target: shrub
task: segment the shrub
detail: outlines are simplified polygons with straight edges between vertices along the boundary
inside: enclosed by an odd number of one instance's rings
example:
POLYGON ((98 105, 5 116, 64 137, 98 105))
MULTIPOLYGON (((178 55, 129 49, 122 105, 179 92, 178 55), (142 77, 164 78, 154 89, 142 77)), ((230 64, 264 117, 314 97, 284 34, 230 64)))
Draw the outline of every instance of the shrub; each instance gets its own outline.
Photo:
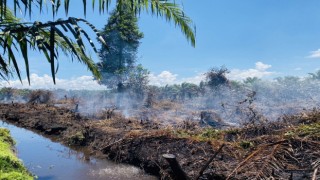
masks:
POLYGON ((28 103, 37 103, 46 104, 50 103, 53 99, 53 93, 51 91, 41 90, 35 90, 37 91, 33 91, 29 94, 29 98, 28 103))

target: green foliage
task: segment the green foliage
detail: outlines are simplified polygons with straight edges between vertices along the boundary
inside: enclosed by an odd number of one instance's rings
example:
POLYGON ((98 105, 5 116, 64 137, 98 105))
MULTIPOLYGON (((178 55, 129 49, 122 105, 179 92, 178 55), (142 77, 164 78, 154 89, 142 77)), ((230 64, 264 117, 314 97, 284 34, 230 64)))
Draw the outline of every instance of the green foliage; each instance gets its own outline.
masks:
POLYGON ((146 69, 140 64, 138 66, 134 67, 135 68, 130 71, 128 82, 127 85, 129 89, 132 94, 137 96, 137 99, 141 99, 144 97, 145 89, 147 88, 149 80, 148 79, 150 72, 146 69))
POLYGON ((199 131, 194 132, 196 131, 182 130, 177 130, 172 133, 177 136, 179 138, 188 138, 193 139, 199 141, 204 141, 219 140, 223 139, 225 132, 225 130, 220 130, 212 128, 202 128, 204 129, 199 129, 199 131))
POLYGON ((140 42, 140 39, 143 38, 143 33, 140 32, 137 24, 138 20, 133 11, 128 4, 122 4, 122 7, 120 11, 115 10, 112 12, 107 24, 101 32, 104 39, 108 42, 108 46, 103 44, 99 52, 100 62, 97 64, 102 76, 100 83, 106 85, 110 88, 114 88, 119 87, 120 84, 124 84, 128 81, 130 73, 135 69, 135 65, 137 52, 140 42))
POLYGON ((211 128, 207 128, 205 129, 201 132, 202 133, 197 136, 202 139, 202 138, 205 139, 216 139, 220 138, 220 137, 222 133, 222 131, 217 129, 211 128))
MULTIPOLYGON (((29 48, 36 51, 41 52, 50 64, 54 84, 55 82, 55 75, 58 69, 58 63, 59 51, 71 56, 72 59, 75 58, 84 63, 97 79, 100 79, 100 73, 90 57, 87 53, 83 39, 86 39, 94 51, 97 52, 95 45, 86 32, 81 28, 80 23, 83 23, 95 32, 100 42, 107 44, 93 25, 83 19, 70 17, 66 20, 59 19, 52 22, 22 22, 16 18, 16 12, 22 12, 32 18, 32 12, 35 8, 44 14, 43 7, 50 3, 52 6, 51 11, 54 18, 61 7, 62 3, 67 16, 70 6, 70 0, 57 0, 53 1, 37 0, 13 0, 12 7, 8 7, 7 1, 0 1, 0 45, 2 50, 0 58, 0 78, 4 79, 8 79, 12 74, 16 74, 21 81, 20 68, 16 56, 20 53, 25 61, 26 73, 30 85, 29 58, 28 54, 29 48), (70 32, 71 36, 66 36, 64 32, 70 32), (13 14, 9 9, 13 9, 13 14)), ((130 4, 130 7, 136 16, 142 10, 148 11, 150 8, 152 14, 164 17, 168 20, 173 22, 181 29, 183 34, 190 40, 192 45, 195 46, 195 31, 192 27, 192 22, 175 2, 154 0, 117 0, 117 6, 115 12, 121 13, 124 4, 130 4)), ((91 2, 93 10, 97 4, 100 13, 108 11, 111 0, 101 0, 97 1, 93 0, 91 2)), ((86 16, 86 11, 88 0, 82 0, 84 13, 86 16)))
POLYGON ((10 131, 6 129, 2 128, 0 128, 0 141, 6 143, 10 145, 14 145, 15 143, 11 136, 10 135, 10 131))
MULTIPOLYGON (((115 0, 120 5, 116 7, 119 12, 121 9, 123 4, 130 4, 130 6, 136 14, 140 13, 142 10, 146 10, 148 13, 151 9, 151 13, 166 18, 166 20, 174 22, 176 26, 180 27, 182 32, 191 43, 194 47, 195 43, 195 27, 192 27, 192 20, 182 11, 180 7, 175 0, 115 0)), ((47 5, 47 0, 13 0, 14 10, 15 14, 18 11, 24 12, 23 11, 31 17, 32 15, 32 4, 36 5, 35 7, 41 12, 43 12, 43 5, 47 5)), ((50 2, 52 6, 52 12, 53 18, 61 8, 62 3, 67 16, 70 6, 70 0, 55 0, 50 2)), ((104 12, 109 10, 112 0, 101 0, 97 1, 95 0, 91 0, 92 7, 94 10, 97 4, 100 15, 104 12)), ((89 0, 82 0, 83 5, 84 15, 86 15, 86 11, 87 5, 89 0)), ((7 1, 0 1, 0 5, 1 9, 7 7, 7 1)), ((5 11, 1 10, 0 14, 0 18, 4 16, 5 11)))
POLYGON ((79 131, 77 132, 68 139, 69 145, 84 145, 85 141, 86 140, 84 135, 83 132, 79 131))
POLYGON ((0 92, 0 96, 2 100, 4 99, 8 99, 7 100, 12 98, 13 97, 15 93, 15 89, 8 87, 4 87, 6 88, 1 88, 0 92))
MULTIPOLYGON (((6 9, 6 12, 3 16, 3 18, 0 23, 0 45, 3 51, 0 57, 0 76, 4 79, 11 73, 10 67, 13 63, 13 68, 21 81, 21 77, 19 65, 16 59, 16 54, 21 53, 25 63, 26 71, 29 83, 30 83, 29 63, 28 54, 28 45, 31 50, 42 52, 51 66, 51 70, 54 83, 55 83, 55 75, 58 69, 57 63, 58 57, 60 51, 71 56, 72 60, 75 57, 81 62, 87 65, 90 71, 98 78, 100 77, 93 62, 93 60, 86 55, 85 48, 82 38, 83 35, 89 42, 93 41, 88 37, 87 33, 80 28, 79 23, 82 22, 90 26, 97 34, 100 37, 96 29, 89 23, 86 20, 77 18, 70 18, 67 20, 58 20, 54 22, 49 22, 45 23, 35 22, 31 25, 22 22, 13 15, 9 9, 6 9), (75 40, 64 35, 67 31, 71 31, 75 40)), ((90 43, 94 50, 96 49, 94 44, 90 43)))
POLYGON ((294 130, 286 132, 285 135, 287 137, 291 137, 298 136, 304 138, 309 138, 309 137, 320 140, 320 122, 315 122, 317 123, 314 123, 306 125, 301 125, 294 129, 294 130))
POLYGON ((9 130, 1 128, 0 129, 0 180, 26 180, 33 179, 33 178, 23 165, 19 159, 15 156, 11 149, 14 143, 14 142, 10 135, 9 130))
POLYGON ((248 84, 251 85, 259 81, 260 81, 260 79, 256 77, 249 77, 244 80, 244 84, 248 84))
POLYGON ((190 99, 199 95, 199 87, 195 84, 191 83, 187 83, 185 82, 181 84, 181 88, 180 93, 182 95, 180 95, 182 99, 188 98, 190 99))
POLYGON ((179 97, 180 92, 180 88, 181 86, 177 84, 173 84, 175 85, 167 85, 163 87, 161 87, 160 92, 160 99, 164 99, 177 100, 179 97))

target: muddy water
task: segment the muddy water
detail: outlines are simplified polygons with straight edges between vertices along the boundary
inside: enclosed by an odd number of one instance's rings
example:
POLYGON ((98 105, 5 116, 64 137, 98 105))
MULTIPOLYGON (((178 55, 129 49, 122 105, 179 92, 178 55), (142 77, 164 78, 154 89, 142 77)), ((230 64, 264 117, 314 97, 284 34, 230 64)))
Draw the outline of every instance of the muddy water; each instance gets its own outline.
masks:
POLYGON ((16 142, 16 148, 18 157, 22 160, 24 164, 31 172, 37 176, 39 180, 88 180, 97 180, 101 179, 108 180, 121 180, 125 179, 142 180, 156 179, 155 177, 144 174, 140 169, 132 166, 121 164, 116 164, 110 161, 91 158, 82 152, 72 150, 58 143, 52 142, 51 140, 36 134, 34 132, 5 123, 0 120, 0 127, 8 128, 16 142))

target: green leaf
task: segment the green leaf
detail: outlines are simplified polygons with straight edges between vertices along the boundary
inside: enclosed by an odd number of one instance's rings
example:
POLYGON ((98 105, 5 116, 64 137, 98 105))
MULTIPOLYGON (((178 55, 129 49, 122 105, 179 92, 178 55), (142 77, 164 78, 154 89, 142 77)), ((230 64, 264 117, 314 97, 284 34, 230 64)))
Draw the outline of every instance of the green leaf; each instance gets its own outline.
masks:
POLYGON ((83 19, 78 19, 78 20, 83 22, 89 26, 96 34, 96 35, 101 43, 103 43, 106 47, 107 45, 107 44, 100 33, 99 30, 96 29, 96 27, 87 21, 83 19))
POLYGON ((84 14, 86 17, 86 8, 87 4, 86 6, 86 0, 83 0, 83 2, 84 14))
POLYGON ((70 1, 68 0, 64 0, 64 6, 66 14, 67 15, 68 15, 69 9, 69 5, 70 1))
POLYGON ((29 66, 28 55, 27 42, 28 44, 26 37, 21 33, 19 33, 18 36, 19 40, 20 38, 19 43, 20 49, 24 59, 26 68, 27 77, 29 85, 30 85, 30 77, 29 66))
POLYGON ((14 67, 18 76, 19 79, 22 84, 22 81, 19 68, 14 54, 10 46, 8 46, 8 56, 9 62, 12 61, 14 65, 14 67))
POLYGON ((53 25, 51 26, 50 35, 50 57, 51 71, 54 84, 56 84, 55 77, 55 73, 54 60, 55 54, 54 50, 55 42, 55 29, 53 25))
POLYGON ((86 54, 84 50, 85 49, 81 36, 80 29, 78 28, 80 28, 77 24, 75 19, 74 18, 70 18, 68 19, 72 22, 69 22, 73 25, 74 29, 67 23, 66 25, 65 23, 66 26, 71 32, 76 39, 77 43, 79 46, 83 54, 86 54))
POLYGON ((80 60, 80 58, 77 51, 76 50, 74 46, 69 39, 70 38, 68 38, 57 28, 55 28, 55 32, 62 38, 64 39, 64 40, 70 48, 75 55, 76 55, 79 60, 80 60))

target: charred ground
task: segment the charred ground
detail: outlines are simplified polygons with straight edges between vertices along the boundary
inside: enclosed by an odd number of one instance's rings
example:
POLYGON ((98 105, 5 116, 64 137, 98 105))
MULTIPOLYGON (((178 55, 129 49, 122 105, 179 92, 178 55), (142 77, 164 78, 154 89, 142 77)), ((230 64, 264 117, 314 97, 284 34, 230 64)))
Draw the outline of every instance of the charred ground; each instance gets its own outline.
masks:
POLYGON ((52 105, 31 103, 25 104, 10 103, 0 105, 0 117, 6 121, 37 132, 70 146, 79 146, 88 148, 93 155, 139 166, 147 172, 158 176, 164 179, 177 179, 162 155, 170 153, 175 155, 182 168, 190 179, 198 177, 200 171, 205 166, 205 171, 199 179, 246 179, 259 178, 294 179, 307 179, 319 177, 320 153, 320 111, 316 109, 293 116, 286 116, 275 122, 255 124, 249 124, 240 128, 229 128, 221 130, 210 127, 200 127, 198 123, 187 121, 171 126, 151 121, 141 121, 141 119, 129 118, 116 114, 108 118, 102 114, 93 119, 81 116, 68 107, 57 107, 52 105), (224 146, 207 168, 205 165, 223 144, 224 146))

